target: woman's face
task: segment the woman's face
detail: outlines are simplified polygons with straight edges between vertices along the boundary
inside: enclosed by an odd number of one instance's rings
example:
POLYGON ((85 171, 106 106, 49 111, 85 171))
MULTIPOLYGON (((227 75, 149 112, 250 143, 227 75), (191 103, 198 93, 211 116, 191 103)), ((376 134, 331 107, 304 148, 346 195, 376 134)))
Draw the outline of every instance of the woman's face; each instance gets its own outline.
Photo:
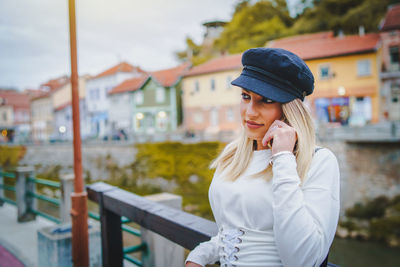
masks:
POLYGON ((282 110, 281 103, 272 101, 261 96, 253 92, 242 89, 242 97, 240 105, 240 110, 242 125, 243 123, 247 136, 251 139, 258 140, 262 140, 267 131, 272 123, 276 120, 281 119, 282 115, 282 110))

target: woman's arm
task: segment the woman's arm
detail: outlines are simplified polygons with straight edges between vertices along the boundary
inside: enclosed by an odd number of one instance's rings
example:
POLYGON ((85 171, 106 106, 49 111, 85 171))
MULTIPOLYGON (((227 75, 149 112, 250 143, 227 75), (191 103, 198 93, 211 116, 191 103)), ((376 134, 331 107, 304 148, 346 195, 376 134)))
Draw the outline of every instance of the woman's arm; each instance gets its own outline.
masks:
POLYGON ((300 187, 300 179, 297 173, 295 156, 291 154, 287 154, 281 155, 274 159, 273 164, 273 180, 272 184, 273 198, 274 231, 276 243, 282 262, 285 267, 304 266, 319 266, 326 257, 334 237, 339 216, 340 202, 339 204, 340 178, 339 169, 336 158, 332 152, 327 149, 322 149, 314 155, 313 161, 307 179, 304 183, 303 187, 300 187))
POLYGON ((206 264, 210 264, 214 263, 219 260, 218 244, 219 240, 219 235, 215 235, 217 236, 212 237, 209 241, 203 242, 196 246, 195 249, 190 252, 185 262, 186 265, 189 262, 196 263, 202 266, 205 266, 206 264))

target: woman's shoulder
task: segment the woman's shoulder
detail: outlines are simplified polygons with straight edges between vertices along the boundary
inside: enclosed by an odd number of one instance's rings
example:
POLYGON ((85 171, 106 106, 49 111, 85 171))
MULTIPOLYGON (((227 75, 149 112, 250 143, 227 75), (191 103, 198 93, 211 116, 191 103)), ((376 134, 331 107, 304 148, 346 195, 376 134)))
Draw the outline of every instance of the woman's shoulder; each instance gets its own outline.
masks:
POLYGON ((334 183, 338 180, 340 175, 338 162, 336 157, 334 153, 329 149, 325 147, 318 146, 315 150, 309 171, 308 170, 307 178, 304 183, 305 186, 317 183, 317 184, 326 185, 334 183))
POLYGON ((329 149, 325 147, 320 146, 316 146, 314 150, 313 160, 312 161, 312 165, 316 163, 324 162, 329 163, 329 162, 333 163, 336 162, 337 164, 337 158, 335 154, 329 149))

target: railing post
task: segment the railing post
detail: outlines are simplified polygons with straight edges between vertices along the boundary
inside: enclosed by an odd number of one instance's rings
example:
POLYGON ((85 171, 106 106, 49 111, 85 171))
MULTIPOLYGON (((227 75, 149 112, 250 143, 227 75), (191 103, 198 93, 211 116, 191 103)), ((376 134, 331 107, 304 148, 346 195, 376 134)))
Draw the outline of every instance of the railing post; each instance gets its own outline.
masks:
POLYGON ((70 209, 71 211, 71 193, 73 192, 74 184, 74 174, 67 174, 62 176, 61 177, 60 181, 61 186, 60 191, 61 189, 61 195, 59 211, 60 213, 60 217, 61 223, 66 223, 71 222, 70 209))
POLYGON ((89 199, 96 201, 99 205, 99 210, 101 227, 102 259, 103 267, 123 267, 123 244, 121 222, 121 217, 117 214, 105 208, 104 198, 104 194, 107 192, 118 189, 118 188, 112 186, 101 182, 88 186, 88 191, 89 199))
MULTIPOLYGON (((183 266, 184 262, 184 248, 160 235, 153 232, 142 227, 141 232, 142 243, 146 244, 148 249, 146 255, 144 252, 142 259, 142 263, 144 267, 154 267, 175 266, 173 267, 183 266)), ((182 197, 180 196, 168 193, 161 193, 144 197, 155 202, 163 204, 167 206, 181 210, 182 208, 182 197)))
POLYGON ((3 206, 4 202, 3 200, 4 196, 4 191, 3 184, 4 186, 4 181, 2 173, 3 170, 0 166, 0 207, 3 206))
POLYGON ((16 198, 18 214, 17 219, 18 217, 18 222, 24 222, 28 221, 35 220, 36 216, 32 211, 36 209, 36 199, 28 194, 28 192, 35 193, 35 183, 28 180, 28 178, 34 176, 34 171, 33 167, 17 167, 16 174, 16 198))

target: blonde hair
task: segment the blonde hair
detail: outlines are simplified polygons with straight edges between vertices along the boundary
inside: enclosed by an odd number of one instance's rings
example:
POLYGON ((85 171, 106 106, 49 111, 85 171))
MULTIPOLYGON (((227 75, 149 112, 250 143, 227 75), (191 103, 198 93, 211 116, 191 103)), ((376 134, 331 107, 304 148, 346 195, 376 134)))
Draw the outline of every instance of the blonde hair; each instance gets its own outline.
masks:
MULTIPOLYGON (((287 103, 282 104, 283 118, 286 122, 296 130, 298 138, 293 152, 296 157, 298 175, 303 182, 310 166, 314 151, 315 143, 315 132, 313 122, 310 113, 304 103, 299 98, 287 103)), ((210 168, 216 168, 217 173, 224 173, 224 179, 232 181, 236 180, 247 168, 252 156, 253 146, 253 140, 248 138, 243 128, 240 135, 237 139, 228 144, 217 158, 210 164, 210 168)), ((259 173, 252 175, 254 177, 262 177, 268 180, 272 179, 272 166, 268 164, 268 167, 259 173)))

